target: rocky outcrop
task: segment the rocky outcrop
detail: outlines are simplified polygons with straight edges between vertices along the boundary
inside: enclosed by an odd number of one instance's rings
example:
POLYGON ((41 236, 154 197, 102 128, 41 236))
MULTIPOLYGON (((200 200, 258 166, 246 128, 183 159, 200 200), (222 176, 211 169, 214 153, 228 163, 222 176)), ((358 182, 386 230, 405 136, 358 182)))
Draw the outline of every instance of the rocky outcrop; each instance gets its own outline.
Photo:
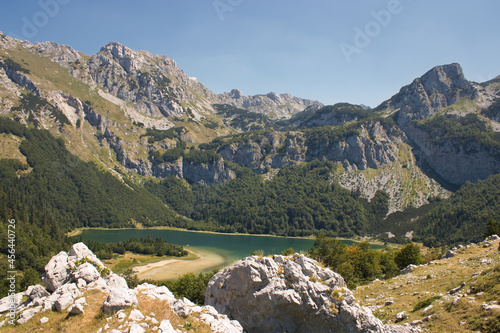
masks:
POLYGON ((394 119, 415 147, 415 154, 446 182, 456 185, 461 185, 467 181, 474 182, 500 172, 498 153, 487 147, 482 147, 480 142, 471 141, 466 143, 449 140, 440 140, 443 142, 435 142, 431 136, 420 126, 416 122, 432 117, 438 112, 461 101, 471 101, 471 110, 458 108, 455 114, 462 116, 474 112, 491 104, 497 97, 482 86, 466 79, 459 64, 451 64, 435 67, 421 77, 414 80, 411 84, 404 87, 398 93, 375 109, 376 111, 391 112, 395 113, 394 119))
POLYGON ((8 78, 13 82, 29 91, 34 94, 38 96, 43 96, 41 92, 37 86, 27 75, 20 72, 12 66, 10 66, 8 62, 0 59, 0 66, 5 72, 8 78))
POLYGON ((424 161, 443 179, 452 184, 461 185, 468 181, 475 182, 495 174, 500 173, 500 155, 491 148, 482 146, 480 142, 471 141, 464 144, 464 143, 452 140, 444 140, 441 142, 435 142, 429 133, 414 125, 407 125, 405 132, 411 139, 416 147, 414 154, 422 161, 424 161))
POLYGON ((408 332, 419 332, 419 327, 385 325, 373 315, 370 310, 357 304, 352 293, 347 287, 343 278, 329 269, 320 267, 317 262, 302 255, 295 254, 289 257, 276 255, 271 258, 253 256, 245 258, 217 273, 210 281, 205 296, 205 303, 212 306, 217 310, 240 322, 245 330, 249 332, 408 332))
POLYGON ((399 143, 404 139, 401 132, 394 128, 386 128, 378 122, 373 124, 360 125, 355 132, 345 134, 340 138, 334 135, 329 136, 328 132, 307 134, 299 131, 281 132, 270 132, 257 137, 239 141, 224 146, 218 151, 225 160, 243 165, 261 174, 268 167, 277 169, 286 166, 315 159, 326 160, 342 163, 347 170, 363 170, 367 168, 378 168, 396 159, 399 151, 399 143))
POLYGON ((88 61, 89 73, 92 79, 110 93, 125 101, 136 103, 137 110, 154 117, 183 115, 187 112, 180 103, 195 103, 199 101, 192 91, 199 91, 201 96, 209 96, 211 92, 201 84, 187 77, 174 61, 165 56, 154 56, 147 52, 137 52, 115 41, 106 45, 88 61))
POLYGON ((463 99, 475 100, 480 97, 482 88, 479 84, 475 84, 465 79, 461 66, 458 64, 455 63, 447 65, 441 66, 436 66, 421 77, 416 79, 409 85, 403 87, 398 94, 395 95, 389 100, 380 105, 376 110, 382 110, 386 109, 399 110, 396 118, 399 124, 404 127, 410 120, 419 120, 427 118, 433 115, 438 111, 463 99))
POLYGON ((306 109, 311 107, 315 108, 319 108, 323 106, 321 102, 296 97, 289 94, 279 94, 272 92, 265 95, 244 96, 239 89, 234 89, 230 91, 232 92, 215 95, 213 99, 213 103, 218 104, 227 104, 237 108, 242 108, 256 113, 265 114, 271 118, 289 118, 293 115, 306 109))
MULTIPOLYGON (((164 286, 159 287, 154 285, 145 283, 133 289, 129 288, 124 278, 106 270, 99 259, 87 247, 84 243, 78 243, 73 245, 69 253, 61 252, 52 258, 45 267, 44 282, 48 290, 41 285, 30 286, 26 291, 0 299, 0 313, 10 311, 14 304, 15 313, 19 314, 16 323, 20 325, 24 324, 34 317, 38 312, 53 311, 65 311, 72 316, 84 315, 87 302, 84 293, 89 290, 96 289, 108 293, 108 297, 102 304, 102 312, 109 316, 115 315, 121 322, 127 319, 120 327, 127 327, 128 332, 144 332, 144 326, 160 332, 177 332, 173 328, 168 319, 159 321, 154 318, 154 313, 146 316, 137 309, 132 309, 129 316, 124 313, 125 309, 138 306, 138 296, 142 295, 158 302, 166 302, 175 314, 183 318, 193 314, 193 318, 197 318, 210 327, 213 332, 230 333, 242 333, 243 329, 239 323, 218 312, 211 306, 198 306, 185 298, 178 299, 164 286), (104 278, 100 275, 99 270, 103 272, 104 278), (27 301, 21 301, 27 297, 27 301)), ((41 318, 40 323, 45 323, 47 319, 41 318)), ((98 331, 108 330, 108 325, 98 331)))

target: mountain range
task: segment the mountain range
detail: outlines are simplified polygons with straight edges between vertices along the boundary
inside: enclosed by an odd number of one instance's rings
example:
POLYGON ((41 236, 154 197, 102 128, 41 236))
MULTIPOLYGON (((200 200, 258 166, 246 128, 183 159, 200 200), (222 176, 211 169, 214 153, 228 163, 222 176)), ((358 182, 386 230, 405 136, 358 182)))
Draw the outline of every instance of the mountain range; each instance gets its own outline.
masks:
MULTIPOLYGON (((245 231, 295 235, 290 229, 319 231, 326 228, 325 216, 334 220, 333 235, 345 235, 392 231, 383 222, 386 216, 419 209, 451 197, 462 185, 490 179, 500 172, 500 77, 483 83, 472 82, 466 79, 459 64, 455 63, 434 67, 375 108, 345 103, 325 106, 320 102, 272 92, 263 95, 245 96, 237 89, 217 95, 193 77, 189 77, 168 57, 131 49, 117 42, 110 42, 94 55, 86 55, 68 46, 52 42, 34 43, 17 40, 0 33, 0 115, 21 124, 34 131, 46 130, 81 161, 93 163, 99 170, 110 173, 128 187, 145 187, 184 219, 196 221, 197 228, 221 228, 215 226, 226 225, 225 231, 245 231), (219 198, 241 195, 240 201, 253 196, 256 189, 245 193, 244 186, 250 182, 269 203, 276 199, 275 215, 282 215, 267 226, 264 221, 261 228, 237 215, 227 216, 203 210, 201 201, 224 203, 220 210, 228 213, 236 203, 219 198), (301 211, 293 212, 293 202, 286 208, 275 197, 295 181, 309 177, 314 184, 304 184, 304 197, 312 198, 316 190, 329 198, 320 196, 301 211), (343 212, 351 199, 358 200, 366 213, 361 219, 343 212), (333 217, 316 212, 338 206, 333 217), (376 217, 380 220, 376 229, 369 220, 376 217), (344 199, 329 201, 335 192, 344 199), (286 172, 295 172, 294 177, 286 178, 286 172), (380 212, 375 211, 380 200, 380 212)), ((27 165, 24 171, 16 170, 18 177, 36 167, 22 148, 23 137, 4 130, 0 158, 18 160, 27 165)), ((480 235, 488 218, 499 219, 498 213, 487 214, 479 221, 476 236, 480 235)), ((272 212, 251 212, 267 220, 272 212)), ((401 234, 420 228, 410 223, 401 234)), ((410 222, 428 211, 413 213, 410 222)), ((263 205, 257 198, 254 206, 263 205)))

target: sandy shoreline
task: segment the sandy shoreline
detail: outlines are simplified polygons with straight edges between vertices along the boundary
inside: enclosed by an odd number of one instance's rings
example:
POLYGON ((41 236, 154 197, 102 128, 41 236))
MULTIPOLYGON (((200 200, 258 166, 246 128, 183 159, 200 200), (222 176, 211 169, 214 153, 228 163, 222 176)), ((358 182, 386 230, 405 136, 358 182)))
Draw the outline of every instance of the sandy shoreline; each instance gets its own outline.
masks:
POLYGON ((141 266, 137 266, 133 268, 139 279, 168 280, 172 280, 177 279, 188 273, 192 273, 197 274, 217 268, 228 264, 226 258, 214 252, 207 250, 188 248, 188 250, 198 256, 198 258, 193 260, 169 259, 141 266))

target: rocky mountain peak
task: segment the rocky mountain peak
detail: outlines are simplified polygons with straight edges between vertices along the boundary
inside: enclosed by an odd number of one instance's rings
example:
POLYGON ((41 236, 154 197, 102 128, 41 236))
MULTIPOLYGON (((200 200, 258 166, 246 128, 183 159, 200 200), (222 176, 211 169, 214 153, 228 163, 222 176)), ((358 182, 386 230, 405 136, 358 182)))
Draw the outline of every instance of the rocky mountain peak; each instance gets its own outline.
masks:
POLYGON ((457 63, 453 63, 447 65, 437 66, 430 70, 421 77, 421 81, 427 91, 439 91, 452 90, 453 87, 461 89, 467 89, 471 88, 472 84, 465 79, 461 66, 457 63))
POLYGON ((241 90, 237 89, 232 89, 230 93, 229 94, 230 97, 234 99, 238 99, 243 97, 241 90))
POLYGON ((456 63, 445 65, 437 66, 432 69, 419 78, 417 78, 410 84, 401 88, 400 92, 378 107, 377 110, 390 109, 395 110, 399 109, 398 120, 399 125, 403 125, 409 120, 416 120, 428 118, 438 111, 463 99, 476 100, 480 95, 480 86, 469 81, 465 78, 461 66, 456 63))

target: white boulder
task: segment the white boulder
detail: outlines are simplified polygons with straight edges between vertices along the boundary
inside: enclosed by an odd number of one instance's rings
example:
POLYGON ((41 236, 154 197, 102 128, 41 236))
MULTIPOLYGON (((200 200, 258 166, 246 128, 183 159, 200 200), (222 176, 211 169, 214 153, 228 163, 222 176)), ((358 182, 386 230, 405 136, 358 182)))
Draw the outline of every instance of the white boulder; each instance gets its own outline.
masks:
POLYGON ((106 301, 103 302, 103 309, 106 314, 110 314, 113 312, 118 311, 127 307, 133 306, 139 304, 134 290, 121 288, 116 288, 111 290, 108 297, 106 301))
POLYGON ((68 256, 66 252, 62 251, 56 255, 57 256, 52 257, 45 267, 45 272, 42 276, 42 283, 45 287, 45 288, 51 292, 54 292, 58 288, 64 284, 70 281, 71 277, 70 274, 70 270, 68 262, 68 256))
POLYGON ((205 304, 213 306, 218 312, 238 321, 247 332, 350 332, 419 332, 418 328, 405 327, 392 325, 385 325, 372 314, 371 310, 356 303, 353 294, 346 286, 344 279, 338 274, 327 268, 320 267, 316 261, 303 255, 294 254, 292 257, 276 256, 272 258, 252 256, 241 260, 215 274, 210 281, 205 296, 205 304))

